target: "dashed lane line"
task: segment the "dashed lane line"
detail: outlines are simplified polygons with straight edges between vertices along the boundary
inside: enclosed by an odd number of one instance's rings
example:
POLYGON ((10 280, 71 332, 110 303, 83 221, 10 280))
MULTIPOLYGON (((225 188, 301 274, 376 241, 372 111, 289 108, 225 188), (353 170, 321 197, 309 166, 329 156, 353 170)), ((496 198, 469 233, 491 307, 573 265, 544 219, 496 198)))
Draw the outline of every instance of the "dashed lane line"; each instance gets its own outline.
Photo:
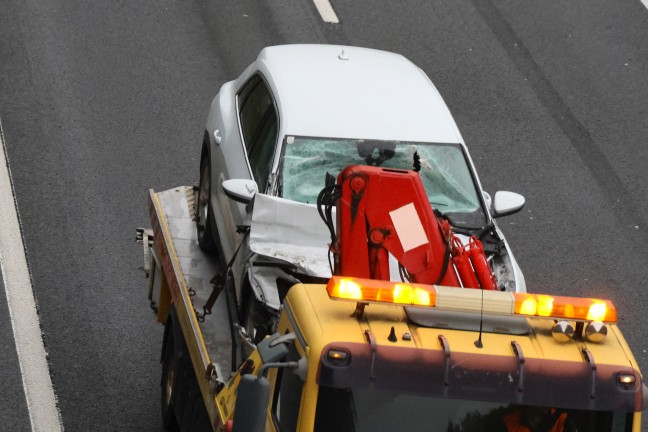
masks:
POLYGON ((0 272, 3 279, 16 348, 19 361, 23 384, 31 425, 33 432, 63 432, 63 427, 61 418, 53 388, 45 349, 25 252, 11 178, 1 119, 0 122, 0 204, 3 213, 0 219, 0 272))
MULTIPOLYGON (((323 21, 329 23, 338 24, 339 20, 332 6, 328 0, 313 0, 314 3, 323 21)), ((648 1, 648 0, 644 0, 644 1, 648 1)))

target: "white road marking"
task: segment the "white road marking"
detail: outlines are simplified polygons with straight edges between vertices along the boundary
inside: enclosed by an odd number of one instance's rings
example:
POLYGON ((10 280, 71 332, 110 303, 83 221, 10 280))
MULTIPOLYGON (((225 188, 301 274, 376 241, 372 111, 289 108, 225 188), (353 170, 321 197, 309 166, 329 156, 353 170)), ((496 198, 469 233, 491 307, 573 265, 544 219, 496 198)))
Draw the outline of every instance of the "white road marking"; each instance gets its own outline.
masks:
POLYGON ((641 0, 642 4, 648 9, 648 0, 641 0))
POLYGON ((27 264, 10 173, 6 156, 6 150, 1 120, 0 121, 0 192, 0 208, 3 214, 0 218, 0 269, 3 279, 18 357, 31 425, 33 432, 63 432, 61 417, 57 407, 57 400, 54 393, 33 292, 29 270, 27 264))
MULTIPOLYGON (((332 6, 328 0, 313 0, 314 3, 324 22, 338 24, 339 20, 332 6)), ((642 0, 647 2, 648 0, 642 0)))

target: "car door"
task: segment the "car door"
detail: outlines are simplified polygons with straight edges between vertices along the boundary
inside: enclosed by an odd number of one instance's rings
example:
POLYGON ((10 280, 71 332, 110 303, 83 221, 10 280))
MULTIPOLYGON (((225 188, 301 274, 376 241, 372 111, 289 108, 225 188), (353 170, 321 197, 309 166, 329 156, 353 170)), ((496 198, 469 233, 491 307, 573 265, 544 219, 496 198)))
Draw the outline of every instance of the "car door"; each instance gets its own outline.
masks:
POLYGON ((242 140, 244 144, 249 167, 252 177, 256 182, 260 192, 266 192, 275 149, 277 144, 278 120, 275 101, 267 84, 260 74, 255 74, 243 87, 239 95, 239 120, 242 140))
MULTIPOLYGON (((241 87, 236 94, 235 99, 238 133, 242 146, 237 149, 230 148, 229 157, 225 156, 226 164, 234 163, 237 167, 227 166, 222 170, 230 173, 223 180, 229 178, 237 172, 247 171, 250 178, 256 182, 260 192, 266 192, 275 150, 277 145, 278 119, 275 100, 270 89, 262 75, 257 72, 252 75, 241 87), (242 149, 244 158, 236 157, 236 153, 240 154, 242 149)), ((246 206, 232 201, 223 196, 220 206, 222 210, 221 221, 216 221, 228 228, 222 231, 219 225, 225 263, 229 261, 242 238, 236 231, 236 226, 245 224, 246 218, 246 206)), ((237 280, 240 276, 240 272, 235 270, 234 273, 237 280)), ((240 174, 235 178, 241 178, 240 174)))

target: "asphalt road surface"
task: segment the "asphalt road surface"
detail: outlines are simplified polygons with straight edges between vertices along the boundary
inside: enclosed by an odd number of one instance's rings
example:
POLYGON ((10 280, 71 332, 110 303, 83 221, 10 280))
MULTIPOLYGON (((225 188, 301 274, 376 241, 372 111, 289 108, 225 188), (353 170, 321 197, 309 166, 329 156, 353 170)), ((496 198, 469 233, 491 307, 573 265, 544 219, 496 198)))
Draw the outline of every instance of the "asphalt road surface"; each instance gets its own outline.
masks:
MULTIPOLYGON (((149 186, 159 190, 196 181, 204 123, 210 102, 222 83, 237 76, 265 45, 292 43, 336 43, 378 48, 405 54, 430 76, 452 111, 474 159, 486 191, 513 190, 528 198, 523 212, 499 221, 525 273, 529 291, 608 298, 618 306, 621 327, 642 369, 648 372, 648 168, 648 10, 640 0, 543 0, 331 1, 340 23, 326 24, 310 0, 237 1, 203 0, 47 0, 0 0, 0 118, 30 273, 60 415, 65 431, 162 431, 159 402, 161 326, 156 324, 147 304, 140 246, 133 243, 135 227, 147 226, 146 196, 149 186)), ((31 431, 4 289, 0 291, 0 430, 31 431)))

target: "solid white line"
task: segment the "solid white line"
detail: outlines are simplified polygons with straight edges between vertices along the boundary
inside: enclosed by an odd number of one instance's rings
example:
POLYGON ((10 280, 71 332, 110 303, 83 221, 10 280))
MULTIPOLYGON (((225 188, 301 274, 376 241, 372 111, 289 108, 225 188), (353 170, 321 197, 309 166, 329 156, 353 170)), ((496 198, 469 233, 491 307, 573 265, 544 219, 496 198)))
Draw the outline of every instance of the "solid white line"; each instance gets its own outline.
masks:
POLYGON ((0 219, 0 269, 3 279, 22 378, 32 431, 37 432, 59 432, 63 430, 62 422, 53 388, 45 350, 29 272, 25 255, 18 215, 6 154, 6 150, 1 120, 0 122, 0 205, 4 213, 0 219))
POLYGON ((648 0, 641 0, 642 4, 648 9, 648 0))
POLYGON ((328 0, 313 0, 316 7, 322 18, 324 22, 338 24, 339 20, 332 6, 328 0))

